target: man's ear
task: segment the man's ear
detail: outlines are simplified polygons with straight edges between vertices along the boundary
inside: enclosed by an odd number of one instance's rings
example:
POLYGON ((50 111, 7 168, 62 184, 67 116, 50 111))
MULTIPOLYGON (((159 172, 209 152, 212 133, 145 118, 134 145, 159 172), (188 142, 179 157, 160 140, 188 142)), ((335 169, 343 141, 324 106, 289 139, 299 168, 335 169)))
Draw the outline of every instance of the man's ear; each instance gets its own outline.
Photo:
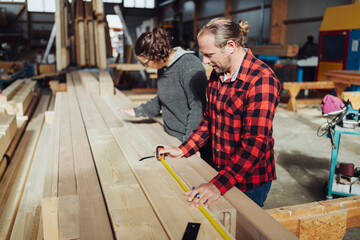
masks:
POLYGON ((236 45, 234 41, 230 40, 229 40, 225 46, 225 52, 229 54, 232 54, 235 50, 236 45))

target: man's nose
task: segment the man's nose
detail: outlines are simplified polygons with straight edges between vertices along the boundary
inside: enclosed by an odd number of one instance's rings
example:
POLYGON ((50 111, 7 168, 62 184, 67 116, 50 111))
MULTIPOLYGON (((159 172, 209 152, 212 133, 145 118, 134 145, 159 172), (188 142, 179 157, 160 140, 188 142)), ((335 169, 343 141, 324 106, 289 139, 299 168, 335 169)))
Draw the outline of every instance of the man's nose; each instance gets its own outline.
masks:
POLYGON ((204 56, 203 57, 203 64, 209 64, 210 62, 209 58, 204 56))

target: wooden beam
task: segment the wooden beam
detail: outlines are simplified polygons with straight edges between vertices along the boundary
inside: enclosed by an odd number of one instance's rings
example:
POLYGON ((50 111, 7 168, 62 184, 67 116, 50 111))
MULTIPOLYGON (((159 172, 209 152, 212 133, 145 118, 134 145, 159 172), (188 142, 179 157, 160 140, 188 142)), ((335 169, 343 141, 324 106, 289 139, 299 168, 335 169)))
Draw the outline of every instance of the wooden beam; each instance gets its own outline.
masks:
POLYGON ((72 140, 74 163, 77 185, 77 189, 80 215, 81 239, 112 239, 113 237, 111 226, 99 181, 96 169, 87 137, 76 94, 71 74, 67 74, 67 82, 69 86, 68 96, 69 106, 70 119, 72 132, 72 140))
POLYGON ((230 0, 225 0, 225 18, 232 20, 232 16, 230 12, 231 12, 233 6, 232 2, 234 1, 230 0))
POLYGON ((81 71, 83 72, 79 72, 80 79, 83 86, 84 86, 85 92, 86 94, 90 96, 94 95, 96 96, 100 94, 99 83, 97 79, 90 73, 89 72, 81 71))
POLYGON ((278 43, 281 45, 285 45, 286 39, 286 26, 283 21, 287 18, 288 0, 273 0, 271 4, 272 4, 271 9, 271 13, 270 34, 270 43, 278 43))
POLYGON ((30 104, 34 93, 35 93, 36 87, 36 82, 34 81, 28 81, 28 79, 22 87, 17 91, 16 95, 11 98, 11 100, 6 103, 6 107, 5 108, 7 113, 11 115, 12 114, 14 114, 18 116, 23 116, 26 110, 30 104))

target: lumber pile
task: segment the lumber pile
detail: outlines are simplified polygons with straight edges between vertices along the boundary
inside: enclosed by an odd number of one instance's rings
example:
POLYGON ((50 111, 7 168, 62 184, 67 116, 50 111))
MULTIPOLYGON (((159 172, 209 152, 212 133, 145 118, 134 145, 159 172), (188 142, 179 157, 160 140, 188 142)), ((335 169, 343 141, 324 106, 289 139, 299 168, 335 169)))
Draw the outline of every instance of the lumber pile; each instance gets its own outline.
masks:
POLYGON ((97 67, 101 69, 107 69, 107 57, 111 56, 112 52, 108 27, 104 13, 102 0, 87 1, 79 0, 72 1, 71 4, 64 0, 58 0, 55 17, 57 29, 56 42, 57 71, 64 70, 70 64, 70 60, 74 61, 73 63, 80 67, 97 67))
POLYGON ((295 44, 291 45, 252 45, 248 46, 255 55, 266 55, 273 56, 292 57, 296 57, 298 53, 299 49, 299 46, 295 44))
MULTIPOLYGON (((25 132, 20 144, 22 150, 17 150, 3 180, 0 184, 0 238, 21 239, 181 239, 189 221, 201 224, 197 239, 220 239, 221 235, 198 209, 192 208, 184 195, 183 190, 163 164, 154 158, 139 162, 140 157, 153 155, 153 147, 159 143, 179 144, 178 140, 166 134, 159 123, 130 119, 116 109, 124 107, 134 107, 133 103, 117 89, 113 96, 101 96, 97 94, 88 94, 81 76, 97 78, 96 74, 77 72, 67 73, 67 92, 57 92, 55 102, 51 100, 52 107, 47 108, 50 99, 42 100, 28 127, 32 134, 25 132), (46 110, 53 113, 52 125, 44 123, 44 114, 46 110)), ((287 230, 237 189, 233 188, 206 210, 223 231, 232 239, 295 239, 294 235, 287 230)), ((199 158, 195 156, 188 159, 176 159, 166 158, 167 162, 188 188, 210 180, 217 172, 199 158)))
POLYGON ((36 82, 28 79, 20 79, 22 80, 17 80, 7 87, 2 93, 0 101, 0 109, 2 109, 0 112, 5 112, 10 115, 24 116, 24 114, 28 107, 29 107, 34 94, 36 94, 37 89, 36 82))

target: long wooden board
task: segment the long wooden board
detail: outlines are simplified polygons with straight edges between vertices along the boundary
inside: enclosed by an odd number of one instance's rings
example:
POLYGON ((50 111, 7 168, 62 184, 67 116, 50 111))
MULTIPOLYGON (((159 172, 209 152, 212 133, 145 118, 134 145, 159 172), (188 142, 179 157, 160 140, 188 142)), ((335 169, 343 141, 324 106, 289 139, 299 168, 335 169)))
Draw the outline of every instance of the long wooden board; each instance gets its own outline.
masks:
POLYGON ((50 96, 43 96, 31 120, 28 125, 20 143, 18 147, 19 151, 16 151, 0 185, 0 200, 1 198, 0 207, 0 238, 9 238, 15 218, 16 213, 18 209, 20 199, 22 195, 24 187, 32 161, 34 155, 34 151, 38 141, 40 133, 44 120, 44 113, 47 108, 50 98, 50 96))
POLYGON ((94 162, 81 114, 72 79, 71 74, 67 74, 67 82, 69 86, 68 93, 69 110, 72 133, 72 140, 75 174, 76 174, 77 190, 79 198, 80 224, 81 239, 109 239, 113 238, 112 234, 111 223, 108 216, 107 211, 99 181, 96 168, 94 162))

